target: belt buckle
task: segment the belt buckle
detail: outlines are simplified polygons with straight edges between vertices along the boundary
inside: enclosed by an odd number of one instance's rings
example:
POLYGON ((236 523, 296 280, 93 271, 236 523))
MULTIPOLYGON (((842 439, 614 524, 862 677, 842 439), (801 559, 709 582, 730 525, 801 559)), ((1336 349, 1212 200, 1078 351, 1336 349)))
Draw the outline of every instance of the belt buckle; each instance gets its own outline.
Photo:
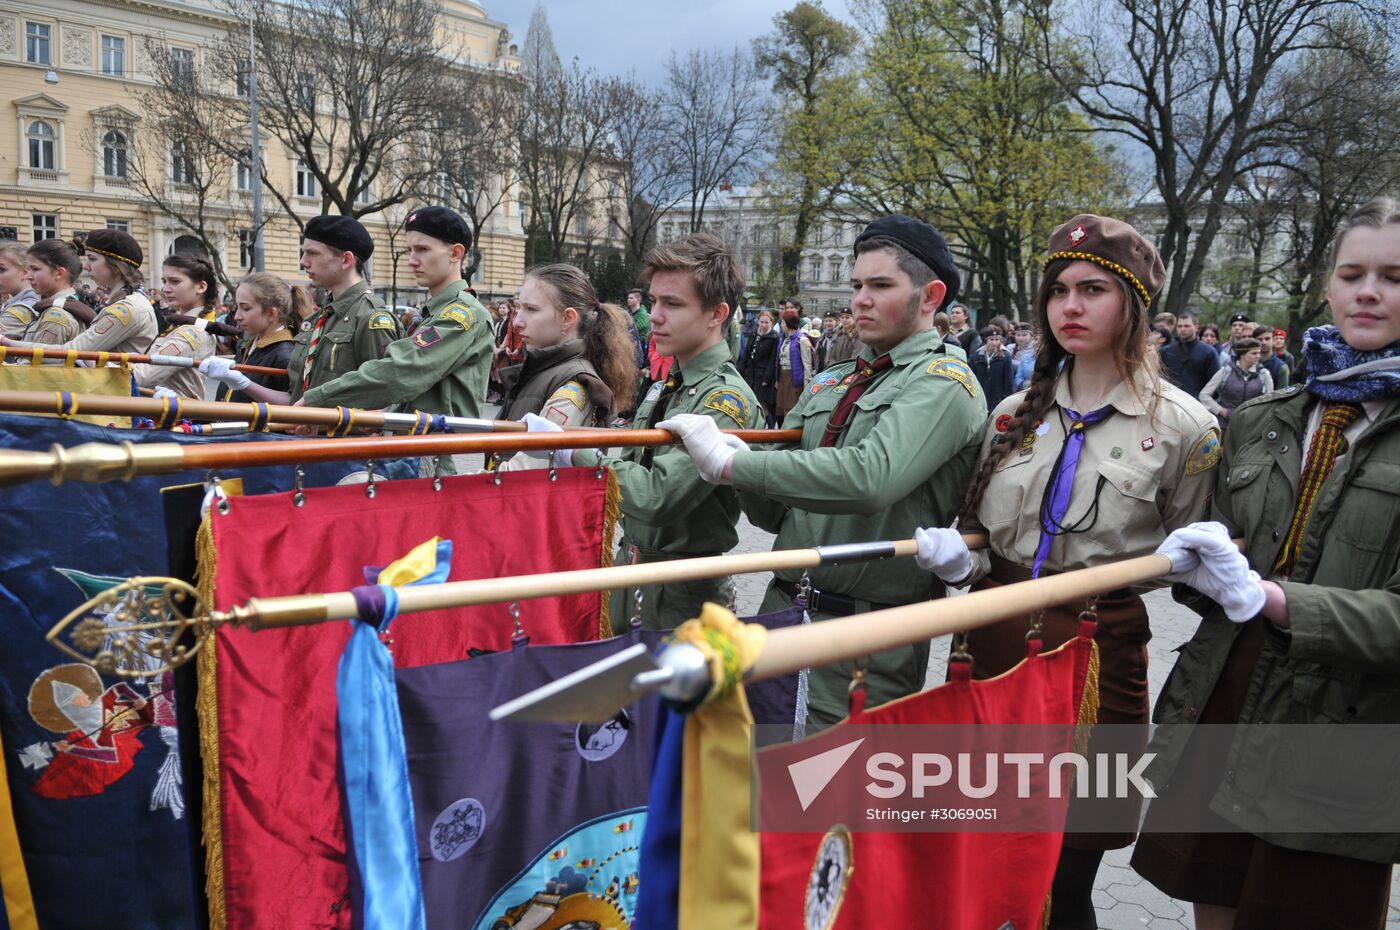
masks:
POLYGON ((811 587, 807 593, 807 607, 810 611, 817 612, 821 601, 821 596, 822 592, 818 589, 811 587))

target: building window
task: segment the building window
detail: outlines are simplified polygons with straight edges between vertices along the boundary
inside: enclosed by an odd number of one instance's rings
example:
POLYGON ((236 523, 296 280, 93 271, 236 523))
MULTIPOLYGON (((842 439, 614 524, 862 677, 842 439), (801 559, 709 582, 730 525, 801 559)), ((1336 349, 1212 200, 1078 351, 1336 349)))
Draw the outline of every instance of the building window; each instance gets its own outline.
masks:
POLYGON ((249 59, 240 59, 236 62, 235 81, 235 85, 236 95, 242 97, 248 97, 250 93, 250 81, 251 65, 249 59))
POLYGON ((47 24, 31 22, 26 22, 26 60, 30 63, 42 65, 51 65, 51 35, 52 27, 47 24))
POLYGON ((121 77, 125 76, 125 38, 116 36, 102 35, 101 40, 101 65, 102 73, 110 76, 121 77))
POLYGON ((58 237, 58 217, 54 214, 32 214, 32 227, 33 239, 35 243, 48 239, 58 237))
POLYGON ((171 180, 176 184, 193 184, 195 180, 195 166, 193 157, 190 152, 188 144, 182 141, 178 141, 172 144, 171 153, 171 180))
POLYGON ((839 284, 841 280, 842 260, 837 257, 831 257, 828 261, 829 270, 828 279, 834 285, 839 284))
POLYGON ((56 134, 54 129, 47 121, 35 120, 29 124, 27 134, 29 162, 28 168, 42 170, 55 171, 56 161, 56 134))
POLYGON ((249 192, 252 188, 251 149, 244 149, 239 152, 236 163, 235 176, 236 189, 241 192, 249 192))
POLYGON ((128 141, 124 132, 113 130, 104 134, 102 138, 102 151, 104 174, 110 178, 127 178, 128 174, 127 158, 128 154, 128 141))
POLYGON ((353 202, 357 205, 366 205, 370 204, 372 200, 371 189, 367 186, 359 191, 354 198, 353 202))
POLYGON ((316 177, 304 160, 298 159, 295 168, 295 192, 298 197, 313 199, 319 196, 316 177))
POLYGON ((194 79, 195 59, 194 49, 173 47, 170 50, 170 66, 172 83, 179 85, 185 85, 192 84, 194 79))
POLYGON ((301 106, 304 110, 315 113, 316 105, 316 87, 314 74, 310 72, 299 72, 297 82, 297 96, 301 106))
POLYGON ((107 229, 130 233, 130 219, 107 218, 105 222, 107 229))
POLYGON ((581 239, 587 239, 590 235, 590 219, 586 214, 580 213, 575 218, 575 235, 581 239))
POLYGON ((238 230, 239 252, 239 266, 246 270, 251 270, 254 265, 255 246, 256 238, 253 230, 238 230))

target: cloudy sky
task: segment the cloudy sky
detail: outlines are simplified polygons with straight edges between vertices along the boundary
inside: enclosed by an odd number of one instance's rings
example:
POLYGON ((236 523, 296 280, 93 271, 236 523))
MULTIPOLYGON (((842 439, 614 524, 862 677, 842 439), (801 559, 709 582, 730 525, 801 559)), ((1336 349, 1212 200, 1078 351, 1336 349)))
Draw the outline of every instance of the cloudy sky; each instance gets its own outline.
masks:
MULTIPOLYGON (((566 61, 575 57, 605 73, 622 74, 634 69, 643 80, 658 79, 672 50, 682 52, 697 48, 732 48, 737 43, 747 44, 753 38, 771 30, 773 16, 792 6, 795 0, 605 0, 547 0, 544 4, 560 56, 566 61)), ((483 0, 489 17, 508 24, 515 43, 522 45, 535 4, 529 0, 483 0)), ((825 0, 825 9, 848 19, 845 0, 825 0)))

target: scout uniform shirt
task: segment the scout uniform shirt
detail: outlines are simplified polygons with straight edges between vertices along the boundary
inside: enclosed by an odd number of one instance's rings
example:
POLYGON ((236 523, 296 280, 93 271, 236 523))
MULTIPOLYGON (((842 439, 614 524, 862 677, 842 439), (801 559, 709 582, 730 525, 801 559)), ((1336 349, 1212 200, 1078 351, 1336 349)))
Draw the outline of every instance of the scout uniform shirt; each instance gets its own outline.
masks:
MULTIPOLYGON (((1086 427, 1067 509, 1059 525, 1082 529, 1053 536, 1041 573, 1068 571, 1153 553, 1171 531, 1204 519, 1222 448, 1214 417, 1186 393, 1164 381, 1155 389, 1148 374, 1140 372, 1135 387, 1121 382, 1095 408, 1113 408, 1105 418, 1086 427)), ((989 532, 991 552, 1029 570, 1035 561, 1042 534, 1042 506, 1071 426, 1065 409, 1074 409, 1067 378, 1061 375, 1055 387, 1055 400, 1043 419, 993 475, 980 502, 976 521, 989 532)), ((994 412, 982 445, 984 456, 995 437, 1007 431, 1025 391, 1009 396, 994 412)), ((973 551, 973 581, 990 570, 989 549, 973 551)))
POLYGON ((372 296, 367 282, 361 281, 348 288, 303 323, 289 363, 289 396, 294 403, 310 389, 356 370, 365 362, 382 357, 390 343, 402 336, 402 329, 397 319, 372 296))
MULTIPOLYGON (((890 351, 891 367, 876 376, 858 400, 834 446, 820 447, 828 424, 857 375, 878 357, 866 346, 860 358, 839 364, 809 379, 783 427, 802 429, 801 449, 743 452, 733 459, 731 478, 750 521, 776 535, 775 550, 844 543, 908 539, 919 526, 949 526, 956 514, 973 467, 987 413, 981 392, 960 348, 943 343, 934 330, 915 332, 890 351)), ((942 585, 907 558, 822 566, 808 571, 813 588, 856 601, 860 611, 924 600, 942 592, 942 585)), ((870 704, 881 703, 922 689, 929 647, 926 643, 873 655, 869 661, 867 686, 870 704)), ((809 680, 809 720, 830 724, 845 716, 851 669, 848 664, 813 670, 809 680)), ((774 584, 763 601, 763 612, 783 609, 793 600, 774 584)), ((790 584, 800 581, 801 571, 782 571, 776 578, 790 584)), ((831 618, 817 603, 812 619, 831 618)))
MULTIPOLYGON (((178 325, 155 340, 145 354, 191 358, 198 362, 212 356, 216 349, 214 337, 205 330, 206 321, 201 319, 198 323, 178 325)), ((168 365, 142 363, 132 366, 138 386, 149 388, 164 386, 182 396, 198 400, 205 400, 205 385, 203 377, 197 368, 182 368, 168 365)))
POLYGON ((5 301, 0 310, 0 335, 14 339, 21 339, 35 316, 34 307, 42 298, 31 288, 27 288, 5 301))
POLYGON ((365 361, 353 371, 307 390, 303 396, 307 405, 373 408, 401 405, 406 409, 453 416, 480 417, 485 396, 494 340, 488 311, 466 290, 465 282, 457 281, 448 286, 425 305, 425 319, 410 338, 391 343, 381 357, 365 361))
MULTIPOLYGON (((624 553, 628 561, 655 561, 721 554, 738 544, 736 525, 741 510, 734 489, 705 483, 682 445, 625 449, 620 459, 582 448, 573 454, 574 465, 592 467, 601 464, 614 470, 620 487, 624 553)), ((665 381, 653 385, 639 405, 633 424, 648 428, 674 414, 693 413, 710 417, 723 429, 760 429, 763 417, 751 389, 730 362, 728 344, 722 341, 698 354, 684 370, 674 365, 667 382, 678 379, 680 385, 668 394, 665 381)), ((726 578, 643 589, 642 620, 647 629, 667 629, 695 616, 706 599, 723 603, 726 578)), ((612 592, 613 629, 621 631, 635 608, 633 589, 612 592)))
POLYGON ((19 344, 31 347, 52 347, 85 351, 144 354, 159 331, 155 312, 144 292, 137 291, 121 297, 101 310, 87 329, 78 332, 61 342, 44 344, 33 340, 43 335, 51 314, 56 311, 71 320, 72 316, 56 305, 42 315, 29 335, 30 340, 19 344))
POLYGON ((67 300, 75 298, 75 291, 70 288, 56 293, 51 299, 51 307, 42 311, 28 314, 29 323, 20 335, 11 336, 11 338, 49 346, 65 343, 76 337, 83 329, 81 323, 65 309, 64 304, 67 300))

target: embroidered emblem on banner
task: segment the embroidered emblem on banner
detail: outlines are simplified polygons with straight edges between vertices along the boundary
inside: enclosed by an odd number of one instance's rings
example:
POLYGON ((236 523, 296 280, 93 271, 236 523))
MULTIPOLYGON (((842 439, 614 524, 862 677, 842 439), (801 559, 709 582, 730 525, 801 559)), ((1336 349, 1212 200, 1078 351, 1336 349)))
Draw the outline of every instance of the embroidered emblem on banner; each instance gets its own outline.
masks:
POLYGON ((826 834, 820 845, 809 878, 804 905, 804 930, 828 930, 835 924, 837 915, 852 876, 854 867, 853 846, 850 834, 842 827, 826 834))

